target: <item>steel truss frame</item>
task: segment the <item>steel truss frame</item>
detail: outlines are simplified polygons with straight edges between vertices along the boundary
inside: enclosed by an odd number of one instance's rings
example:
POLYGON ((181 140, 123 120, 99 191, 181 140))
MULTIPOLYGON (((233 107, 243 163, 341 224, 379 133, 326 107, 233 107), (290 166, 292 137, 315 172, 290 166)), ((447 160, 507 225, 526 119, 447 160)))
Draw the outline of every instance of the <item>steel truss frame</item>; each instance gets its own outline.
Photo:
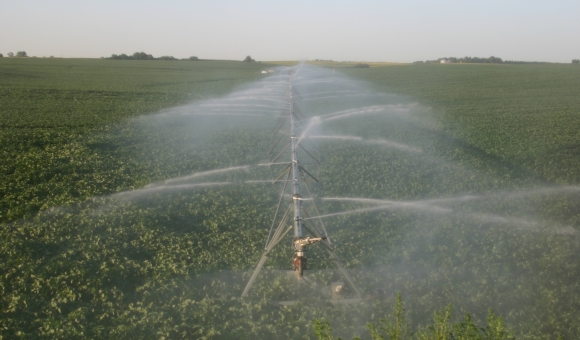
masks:
MULTIPOLYGON (((298 130, 303 128, 303 123, 306 119, 296 102, 303 98, 294 87, 293 81, 300 69, 300 65, 288 71, 288 88, 286 94, 289 98, 289 110, 281 114, 276 125, 270 148, 267 153, 274 156, 270 163, 275 163, 290 146, 291 157, 290 162, 281 164, 286 166, 280 175, 273 183, 284 183, 276 211, 264 251, 243 292, 242 297, 247 295, 272 250, 293 230, 294 232, 293 243, 295 254, 294 261, 299 280, 301 281, 306 264, 305 250, 308 246, 315 243, 320 243, 328 253, 329 259, 345 282, 351 289, 357 298, 361 298, 361 293, 350 274, 345 268, 335 251, 322 220, 314 218, 315 223, 307 226, 303 220, 303 215, 310 219, 310 215, 302 204, 303 200, 301 189, 303 183, 309 196, 312 196, 306 180, 319 181, 299 163, 299 150, 305 152, 315 163, 320 164, 318 160, 300 144, 302 136, 297 135, 298 130), (291 201, 276 228, 274 229, 285 196, 288 184, 291 183, 291 201), (283 133, 282 127, 289 124, 290 140, 275 153, 280 143, 288 134, 283 133), (294 219, 292 225, 288 226, 287 223, 290 218, 294 219)), ((314 200, 310 200, 317 216, 321 215, 314 200)))

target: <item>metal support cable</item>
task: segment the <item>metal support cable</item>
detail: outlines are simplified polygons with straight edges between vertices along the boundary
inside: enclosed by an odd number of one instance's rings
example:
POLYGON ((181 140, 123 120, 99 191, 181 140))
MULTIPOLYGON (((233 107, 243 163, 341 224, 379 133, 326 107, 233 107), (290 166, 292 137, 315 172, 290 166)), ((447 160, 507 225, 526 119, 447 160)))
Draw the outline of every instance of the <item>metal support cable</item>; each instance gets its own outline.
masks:
POLYGON ((290 177, 290 173, 288 172, 287 180, 284 182, 284 186, 280 194, 280 197, 276 210, 271 226, 265 248, 267 248, 268 242, 269 244, 270 239, 278 214, 282 201, 287 185, 289 177, 290 177))

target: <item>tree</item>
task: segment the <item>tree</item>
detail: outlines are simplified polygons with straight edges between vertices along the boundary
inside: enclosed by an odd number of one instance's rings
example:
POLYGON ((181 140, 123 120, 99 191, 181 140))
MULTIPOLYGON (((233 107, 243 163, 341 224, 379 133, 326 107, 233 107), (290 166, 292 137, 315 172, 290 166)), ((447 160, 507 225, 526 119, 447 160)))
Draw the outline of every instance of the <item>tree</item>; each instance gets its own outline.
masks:
POLYGON ((12 57, 15 55, 13 54, 15 53, 9 52, 7 53, 8 57, 12 57))
POLYGON ((135 52, 132 57, 136 60, 152 60, 156 59, 150 54, 146 54, 145 52, 135 52))
POLYGON ((16 57, 28 57, 26 52, 24 51, 19 51, 18 53, 17 51, 16 57))
POLYGON ((490 57, 486 60, 486 63, 502 63, 502 59, 497 57, 492 56, 490 57))
POLYGON ((158 58, 156 59, 158 60, 178 60, 178 59, 172 56, 162 56, 158 58))
POLYGON ((580 60, 578 59, 573 59, 572 62, 572 64, 580 64, 580 60))
POLYGON ((192 56, 190 57, 189 58, 190 61, 195 61, 199 60, 198 57, 194 56, 192 56))
POLYGON ((3 58, 3 54, 1 52, 0 54, 0 58, 3 58))
POLYGON ((133 57, 131 56, 129 56, 123 53, 124 54, 119 55, 113 54, 112 55, 110 58, 110 59, 114 59, 123 60, 133 59, 133 57))
POLYGON ((249 55, 242 61, 247 62, 255 62, 254 58, 253 60, 249 55))

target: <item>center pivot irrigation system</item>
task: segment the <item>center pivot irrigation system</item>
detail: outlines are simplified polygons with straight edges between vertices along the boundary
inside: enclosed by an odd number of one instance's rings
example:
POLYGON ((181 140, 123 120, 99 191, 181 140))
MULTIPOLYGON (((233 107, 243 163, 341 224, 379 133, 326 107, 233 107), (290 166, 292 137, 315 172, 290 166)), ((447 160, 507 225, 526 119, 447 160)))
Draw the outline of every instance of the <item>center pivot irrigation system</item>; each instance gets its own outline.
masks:
POLYGON ((331 262, 335 267, 342 278, 357 298, 361 299, 361 293, 348 272, 344 267, 336 253, 322 221, 311 217, 303 203, 306 199, 311 204, 316 214, 320 216, 308 185, 308 181, 319 182, 299 161, 299 149, 303 152, 317 164, 321 165, 319 161, 308 151, 301 144, 307 129, 304 124, 306 119, 296 102, 302 100, 300 93, 293 87, 294 80, 300 69, 301 65, 288 71, 288 82, 285 94, 289 98, 288 105, 288 111, 283 112, 278 119, 269 152, 274 157, 271 161, 270 166, 286 165, 281 174, 274 180, 274 184, 284 183, 265 249, 243 292, 242 297, 247 295, 268 257, 270 253, 290 231, 295 231, 292 243, 294 251, 294 270, 300 283, 304 280, 304 272, 307 268, 307 260, 306 255, 307 247, 316 243, 320 243, 328 253, 331 262), (275 230, 274 229, 285 197, 290 197, 291 201, 275 230), (289 162, 278 162, 281 156, 290 148, 291 158, 289 162), (301 188, 302 184, 306 189, 310 199, 303 198, 301 188), (284 138, 288 138, 288 126, 289 124, 290 140, 285 144, 281 142, 284 138), (291 215, 294 221, 291 226, 286 225, 291 215), (303 216, 314 223, 309 224, 305 223, 303 216), (291 191, 287 193, 288 183, 291 183, 291 191), (299 130, 302 134, 298 135, 299 130))

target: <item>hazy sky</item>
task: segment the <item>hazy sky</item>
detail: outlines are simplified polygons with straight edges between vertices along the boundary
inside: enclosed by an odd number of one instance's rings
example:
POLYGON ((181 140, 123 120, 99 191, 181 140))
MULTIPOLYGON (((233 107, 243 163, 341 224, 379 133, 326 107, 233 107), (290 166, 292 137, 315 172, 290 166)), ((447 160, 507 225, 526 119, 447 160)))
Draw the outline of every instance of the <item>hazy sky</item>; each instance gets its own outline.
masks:
POLYGON ((487 57, 493 55, 508 60, 567 62, 580 58, 580 1, 511 1, 507 0, 465 1, 444 0, 438 1, 412 0, 401 1, 283 0, 254 0, 238 1, 228 0, 194 1, 170 0, 159 1, 143 0, 0 0, 0 53, 26 51, 30 56, 97 57, 141 51, 157 56, 170 55, 179 58, 194 56, 210 59, 242 59, 249 55, 258 60, 330 59, 334 60, 407 62, 453 56, 470 56, 487 57))

